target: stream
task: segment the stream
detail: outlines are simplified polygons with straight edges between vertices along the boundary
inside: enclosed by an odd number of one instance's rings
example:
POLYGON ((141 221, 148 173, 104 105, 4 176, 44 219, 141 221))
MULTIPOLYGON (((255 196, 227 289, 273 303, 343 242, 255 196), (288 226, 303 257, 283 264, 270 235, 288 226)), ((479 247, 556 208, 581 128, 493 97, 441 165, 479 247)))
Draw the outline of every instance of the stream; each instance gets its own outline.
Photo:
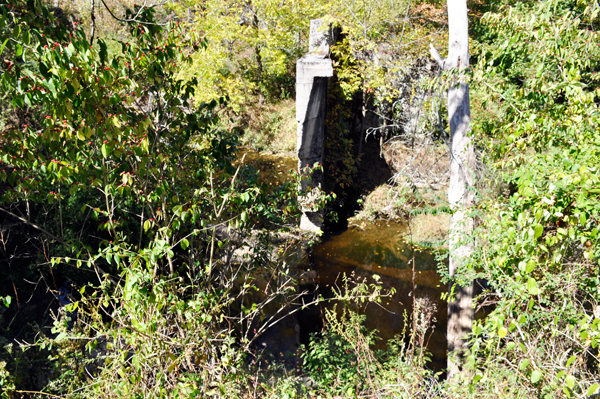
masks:
MULTIPOLYGON (((380 304, 369 302, 361 313, 366 315, 365 327, 369 330, 376 329, 381 340, 376 344, 376 349, 384 349, 388 340, 403 331, 406 311, 409 318, 412 312, 413 302, 413 279, 412 260, 414 254, 416 298, 424 298, 433 318, 433 334, 430 329, 424 337, 432 359, 430 365, 436 372, 446 367, 446 335, 447 303, 440 299, 442 293, 446 291, 446 286, 440 282, 435 257, 430 251, 417 249, 413 252, 404 237, 406 233, 406 224, 381 221, 373 223, 366 220, 352 223, 347 230, 326 236, 321 244, 312 249, 312 259, 314 270, 318 273, 319 293, 326 298, 332 298, 332 287, 342 287, 342 274, 353 275, 357 278, 366 278, 367 283, 378 283, 384 293, 394 287, 396 291, 393 296, 382 298, 380 304), (378 282, 373 276, 379 275, 378 282)), ((330 304, 323 306, 334 307, 330 304)))
MULTIPOLYGON (((430 367, 437 372, 446 367, 446 342, 447 303, 439 298, 448 289, 441 282, 437 271, 438 265, 433 253, 427 249, 412 249, 406 240, 407 224, 382 221, 354 221, 344 230, 326 234, 319 245, 312 248, 310 257, 298 267, 303 270, 298 281, 300 289, 318 293, 328 299, 333 297, 333 288, 343 286, 342 275, 352 276, 356 279, 365 279, 368 284, 375 283, 381 287, 384 293, 394 288, 394 296, 382 298, 381 303, 370 302, 359 311, 366 316, 365 327, 370 331, 376 329, 381 340, 376 344, 376 349, 385 349, 388 340, 403 332, 406 314, 410 321, 414 297, 423 299, 432 321, 433 331, 429 329, 425 336, 425 343, 431 355, 430 367), (414 291, 412 263, 413 255, 415 264, 414 291)), ((321 331, 323 324, 323 306, 333 309, 333 301, 300 312, 269 331, 259 341, 275 353, 296 353, 299 344, 308 345, 311 334, 321 331)), ((296 167, 297 159, 293 157, 268 154, 244 149, 245 161, 260 171, 260 180, 276 185, 289 180, 288 170, 296 167)), ((406 335, 410 334, 410 326, 406 327, 406 335)))

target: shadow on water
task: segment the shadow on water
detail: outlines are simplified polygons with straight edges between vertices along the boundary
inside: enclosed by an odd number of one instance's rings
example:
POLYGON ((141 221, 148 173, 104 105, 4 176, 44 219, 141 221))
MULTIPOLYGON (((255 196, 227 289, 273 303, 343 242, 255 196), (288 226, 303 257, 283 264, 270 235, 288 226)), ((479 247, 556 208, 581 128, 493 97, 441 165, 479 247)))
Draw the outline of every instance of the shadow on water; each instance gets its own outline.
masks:
MULTIPOLYGON (((366 319, 365 327, 369 330, 377 329, 382 340, 377 344, 377 349, 383 349, 389 339, 402 332, 405 320, 404 311, 410 318, 413 302, 413 274, 411 260, 414 255, 405 239, 406 224, 380 222, 373 224, 369 222, 364 222, 357 225, 351 225, 347 230, 326 236, 323 243, 312 249, 312 259, 315 270, 318 274, 319 293, 326 298, 332 298, 332 287, 342 285, 342 275, 354 273, 356 277, 366 278, 368 283, 375 283, 373 276, 378 274, 381 278, 378 283, 385 291, 395 288, 396 292, 392 297, 384 298, 381 304, 369 303, 365 309, 366 319)), ((414 249, 416 298, 427 298, 434 308, 434 329, 427 346, 432 355, 430 367, 438 372, 446 367, 446 330, 447 304, 439 298, 446 288, 440 281, 435 257, 430 251, 414 249)), ((306 330, 304 320, 299 320, 302 330, 306 330)), ((302 334, 301 341, 306 342, 306 334, 302 334)))

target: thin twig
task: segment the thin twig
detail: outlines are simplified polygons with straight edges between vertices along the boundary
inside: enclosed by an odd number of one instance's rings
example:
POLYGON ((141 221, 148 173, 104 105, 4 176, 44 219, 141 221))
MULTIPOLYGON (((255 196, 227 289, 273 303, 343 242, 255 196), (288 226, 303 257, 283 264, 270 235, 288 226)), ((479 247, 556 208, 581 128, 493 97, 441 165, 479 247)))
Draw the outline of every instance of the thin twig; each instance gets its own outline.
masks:
POLYGON ((146 2, 140 7, 138 11, 134 17, 130 19, 120 18, 115 15, 105 2, 104 0, 101 0, 102 3, 111 16, 113 18, 121 22, 136 22, 142 24, 149 25, 153 25, 164 26, 168 24, 164 23, 164 24, 142 21, 137 19, 142 11, 146 8, 154 7, 152 6, 154 5, 148 6, 147 7, 146 2))
POLYGON ((56 398, 64 399, 64 397, 40 391, 36 391, 20 390, 15 390, 14 392, 18 393, 35 394, 40 394, 45 395, 56 398))
POLYGON ((0 206, 0 210, 18 219, 36 229, 42 232, 54 240, 66 246, 70 246, 67 242, 60 238, 56 236, 39 226, 27 219, 16 214, 1 207, 0 206))

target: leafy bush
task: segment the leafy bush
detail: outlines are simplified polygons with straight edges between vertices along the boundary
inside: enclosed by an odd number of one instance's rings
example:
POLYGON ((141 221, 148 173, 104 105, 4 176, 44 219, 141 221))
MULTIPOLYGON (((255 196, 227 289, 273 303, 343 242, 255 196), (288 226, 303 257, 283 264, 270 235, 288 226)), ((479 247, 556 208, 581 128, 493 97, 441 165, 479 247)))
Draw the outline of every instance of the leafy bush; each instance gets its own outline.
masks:
MULTIPOLYGON (((232 164, 236 157, 236 138, 217 128, 216 106, 226 104, 225 99, 204 104, 194 104, 195 79, 185 82, 177 79, 178 72, 190 62, 190 52, 206 44, 193 33, 185 34, 176 22, 165 26, 153 22, 153 9, 141 6, 128 11, 130 40, 121 42, 121 51, 110 55, 102 39, 93 46, 77 26, 65 26, 38 2, 13 0, 0 6, 3 50, 10 59, 0 81, 3 96, 12 100, 13 111, 40 116, 24 126, 10 126, 3 132, 0 156, 5 166, 0 175, 9 188, 1 193, 1 211, 43 233, 50 267, 68 276, 74 270, 88 270, 88 278, 78 280, 52 331, 40 329, 36 352, 48 354, 46 388, 57 393, 85 397, 204 397, 208 395, 234 396, 246 387, 245 374, 238 373, 256 338, 292 311, 292 302, 305 293, 296 291, 292 271, 283 260, 296 245, 277 235, 252 229, 270 223, 283 224, 296 217, 299 180, 269 191, 259 184, 256 171, 232 164)), ((14 379, 3 373, 4 388, 20 393, 19 372, 14 362, 3 369, 18 374, 14 379)), ((314 206, 322 206, 330 197, 322 194, 314 206)))
POLYGON ((471 340, 473 380, 467 390, 479 397, 515 396, 530 397, 584 397, 598 392, 598 338, 600 334, 598 315, 599 282, 598 277, 598 183, 600 176, 597 167, 600 150, 597 132, 600 126, 598 76, 600 57, 596 30, 598 11, 597 4, 553 0, 534 3, 520 3, 495 13, 486 14, 479 27, 482 39, 477 46, 477 61, 473 76, 485 105, 490 104, 477 126, 491 164, 509 188, 509 195, 484 199, 479 207, 485 215, 475 236, 478 251, 462 275, 466 281, 478 277, 487 281, 489 288, 480 300, 496 305, 489 315, 475 324, 471 340))
POLYGON ((388 349, 384 351, 375 351, 372 346, 378 340, 377 331, 366 331, 363 325, 366 317, 363 313, 365 305, 370 303, 380 307, 381 299, 394 294, 382 292, 380 286, 344 275, 342 287, 335 290, 334 307, 325 309, 326 327, 322 334, 313 336, 309 345, 303 352, 304 368, 315 383, 314 393, 331 397, 359 397, 371 395, 393 398, 433 398, 442 393, 441 386, 435 374, 426 365, 430 360, 426 347, 427 337, 432 327, 431 310, 423 298, 416 298, 410 317, 404 312, 404 328, 401 334, 388 342, 388 349), (336 307, 342 305, 341 310, 336 307))

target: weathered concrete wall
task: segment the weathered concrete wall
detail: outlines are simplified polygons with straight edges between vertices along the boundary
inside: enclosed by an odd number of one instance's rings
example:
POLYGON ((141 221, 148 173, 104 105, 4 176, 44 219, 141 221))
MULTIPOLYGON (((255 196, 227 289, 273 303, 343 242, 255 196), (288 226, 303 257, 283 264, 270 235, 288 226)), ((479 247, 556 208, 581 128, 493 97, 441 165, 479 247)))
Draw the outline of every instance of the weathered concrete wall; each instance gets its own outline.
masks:
MULTIPOLYGON (((330 28, 322 29, 322 20, 312 20, 310 29, 309 52, 296 63, 296 106, 297 128, 297 151, 300 169, 307 166, 311 166, 318 162, 322 165, 323 161, 324 141, 327 94, 327 78, 333 76, 333 66, 329 54, 329 47, 332 40, 332 33, 330 28)), ((309 204, 312 198, 306 197, 299 200, 304 206, 300 225, 301 229, 311 231, 321 231, 323 211, 313 212, 309 204)), ((310 187, 316 188, 322 185, 322 174, 315 174, 310 181, 303 183, 302 189, 305 190, 310 187)))

